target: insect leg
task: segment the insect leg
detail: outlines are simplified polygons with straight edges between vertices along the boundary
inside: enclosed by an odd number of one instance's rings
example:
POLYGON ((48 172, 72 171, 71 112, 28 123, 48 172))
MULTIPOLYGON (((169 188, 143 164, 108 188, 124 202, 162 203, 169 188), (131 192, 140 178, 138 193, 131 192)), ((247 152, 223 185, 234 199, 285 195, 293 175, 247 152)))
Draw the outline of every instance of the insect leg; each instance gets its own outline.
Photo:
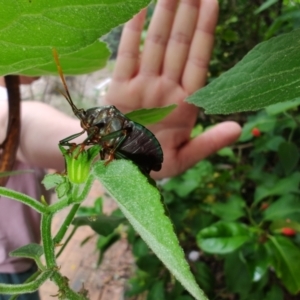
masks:
POLYGON ((89 128, 88 132, 88 136, 87 137, 82 143, 82 144, 87 145, 93 145, 97 143, 97 139, 98 140, 100 139, 99 135, 96 140, 96 141, 93 139, 98 132, 99 131, 97 127, 95 126, 90 128, 89 128))
MULTIPOLYGON (((119 130, 106 135, 101 138, 101 141, 112 140, 110 139, 116 138, 120 138, 117 143, 112 147, 114 148, 109 149, 108 154, 108 159, 106 163, 104 164, 106 165, 114 159, 114 155, 118 148, 119 148, 126 138, 128 133, 127 134, 127 130, 121 129, 123 130, 119 130)), ((104 148, 103 151, 100 153, 101 159, 104 159, 105 154, 105 150, 104 148)))
POLYGON ((71 146, 75 143, 70 143, 68 142, 74 139, 85 133, 85 130, 83 130, 83 131, 76 134, 70 136, 60 141, 59 142, 60 145, 67 146, 71 146))
MULTIPOLYGON (((112 140, 110 139, 121 137, 123 135, 125 138, 127 135, 127 130, 121 129, 122 130, 115 131, 101 137, 101 141, 103 141, 112 140)), ((123 142, 123 139, 122 140, 123 142)), ((119 143, 118 144, 119 146, 119 143)))

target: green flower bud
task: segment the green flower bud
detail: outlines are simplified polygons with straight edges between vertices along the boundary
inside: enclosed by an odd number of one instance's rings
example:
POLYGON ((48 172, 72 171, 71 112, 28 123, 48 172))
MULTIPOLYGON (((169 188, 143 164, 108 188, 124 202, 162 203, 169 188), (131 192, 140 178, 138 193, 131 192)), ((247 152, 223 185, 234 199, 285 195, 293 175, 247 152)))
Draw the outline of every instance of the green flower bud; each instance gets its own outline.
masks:
POLYGON ((99 153, 101 147, 99 145, 95 145, 88 149, 82 149, 81 145, 77 145, 74 149, 65 149, 63 146, 59 145, 61 151, 65 158, 66 165, 66 169, 69 180, 73 183, 78 184, 84 183, 87 179, 90 172, 91 166, 95 158, 99 153))

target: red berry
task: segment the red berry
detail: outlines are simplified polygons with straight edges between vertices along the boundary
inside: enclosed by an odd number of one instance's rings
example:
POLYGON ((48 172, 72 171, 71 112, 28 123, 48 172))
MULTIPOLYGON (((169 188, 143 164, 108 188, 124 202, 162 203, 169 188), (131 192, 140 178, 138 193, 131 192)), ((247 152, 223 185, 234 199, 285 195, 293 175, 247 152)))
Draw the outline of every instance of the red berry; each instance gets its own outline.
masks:
POLYGON ((256 127, 251 130, 253 131, 251 131, 253 136, 258 137, 261 135, 261 131, 257 128, 256 127))
POLYGON ((269 203, 265 202, 264 201, 261 205, 260 209, 262 210, 266 210, 269 206, 269 203))
POLYGON ((287 227, 283 228, 282 227, 281 232, 282 234, 288 236, 292 236, 296 235, 296 231, 294 229, 287 227))

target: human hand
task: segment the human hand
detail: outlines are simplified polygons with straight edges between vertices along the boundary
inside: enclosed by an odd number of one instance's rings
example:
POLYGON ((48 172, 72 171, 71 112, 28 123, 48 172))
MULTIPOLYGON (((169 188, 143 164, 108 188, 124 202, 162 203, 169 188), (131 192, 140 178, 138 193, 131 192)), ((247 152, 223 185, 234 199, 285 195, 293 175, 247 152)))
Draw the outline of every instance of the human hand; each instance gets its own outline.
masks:
POLYGON ((177 107, 166 119, 150 128, 161 144, 164 154, 163 168, 160 172, 151 174, 157 179, 174 176, 186 170, 202 159, 235 141, 240 134, 240 126, 234 122, 223 122, 193 139, 189 138, 198 114, 198 108, 183 101, 185 98, 201 87, 205 85, 209 61, 213 45, 214 34, 218 13, 218 5, 217 0, 187 0, 183 1, 167 0, 159 0, 150 24, 143 52, 140 57, 139 49, 145 14, 145 9, 125 25, 120 44, 116 65, 111 84, 107 93, 106 102, 114 105, 124 113, 141 108, 160 107, 176 103, 177 107))

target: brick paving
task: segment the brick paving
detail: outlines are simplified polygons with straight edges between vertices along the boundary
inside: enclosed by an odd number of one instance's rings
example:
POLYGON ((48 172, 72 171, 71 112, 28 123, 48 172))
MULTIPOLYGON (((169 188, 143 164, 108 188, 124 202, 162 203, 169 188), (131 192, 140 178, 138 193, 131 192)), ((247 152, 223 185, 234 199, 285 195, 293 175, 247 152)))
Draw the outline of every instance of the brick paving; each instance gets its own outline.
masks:
MULTIPOLYGON (((60 270, 63 275, 69 278, 69 284, 71 288, 77 291, 83 287, 89 291, 89 300, 119 300, 124 299, 124 292, 126 288, 126 281, 128 280, 134 264, 130 249, 125 237, 112 246, 105 254, 101 265, 97 268, 97 264, 98 254, 96 248, 97 235, 87 226, 83 226, 78 229, 61 255, 58 259, 58 264, 61 268, 60 270), (85 245, 81 246, 81 242, 88 236, 93 236, 85 245)), ((58 291, 57 287, 49 279, 40 289, 41 300, 52 300, 56 298, 52 295, 57 295, 58 291)), ((100 184, 95 182, 88 197, 83 204, 86 206, 91 205, 95 199, 103 194, 103 190, 100 184)), ((55 216, 53 223, 53 233, 57 231, 68 211, 62 211, 55 216)), ((109 213, 116 207, 112 200, 107 199, 104 203, 104 212, 109 213)))

